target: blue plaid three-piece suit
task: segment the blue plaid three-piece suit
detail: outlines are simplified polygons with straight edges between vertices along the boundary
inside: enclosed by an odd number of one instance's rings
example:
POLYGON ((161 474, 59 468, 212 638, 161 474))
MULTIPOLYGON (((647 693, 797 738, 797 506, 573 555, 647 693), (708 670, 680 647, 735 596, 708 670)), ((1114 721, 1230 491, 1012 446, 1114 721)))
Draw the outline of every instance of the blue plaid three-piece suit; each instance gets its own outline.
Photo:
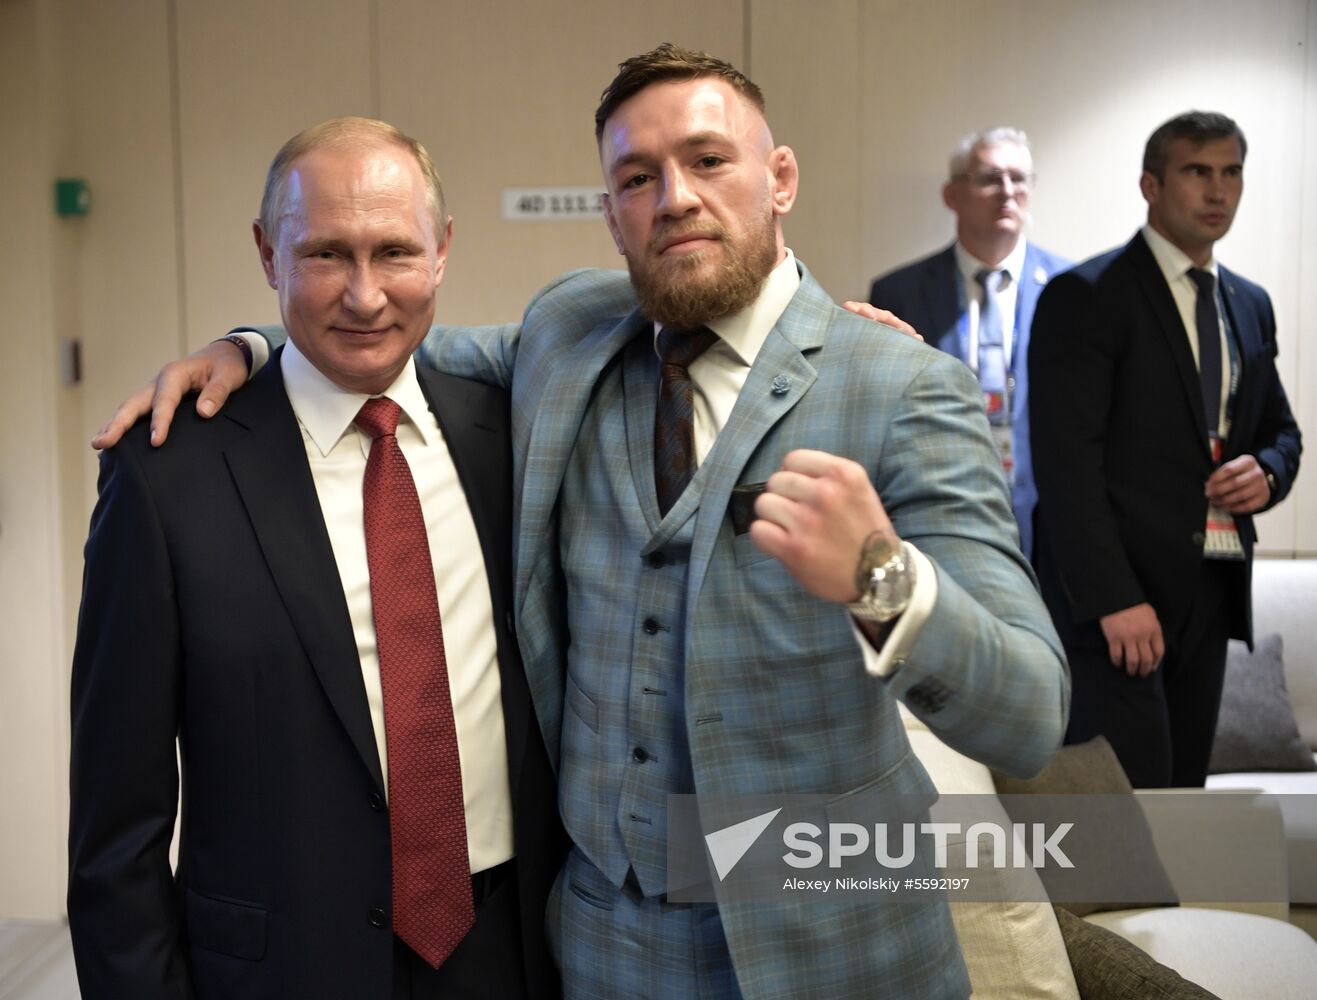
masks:
MULTIPOLYGON (((617 892, 621 870, 643 874, 665 847, 660 823, 645 838, 625 827, 628 768, 643 767, 629 749, 642 687, 636 637, 655 622, 646 602, 655 552, 680 552, 679 606, 666 620, 672 658, 667 679, 680 685, 680 734, 693 791, 710 796, 805 793, 847 797, 870 792, 931 794, 931 784, 909 747, 895 707, 900 698, 951 746, 1008 773, 1033 773, 1060 744, 1069 685, 1058 641, 1016 543, 1010 504, 973 375, 957 359, 840 310, 801 265, 801 287, 763 345, 732 414, 681 501, 662 519, 652 490, 652 412, 625 372, 638 362, 632 341, 651 343, 653 325, 638 312, 629 282, 622 272, 576 271, 553 282, 532 301, 520 326, 477 331, 436 327, 417 355, 424 364, 512 387, 515 500, 515 620, 538 719, 559 772, 563 813, 579 852, 617 892), (866 467, 898 534, 924 552, 937 567, 938 601, 907 658, 884 680, 867 675, 844 608, 812 596, 732 526, 728 510, 732 487, 766 481, 793 448, 821 449, 856 460, 866 467), (589 563, 576 543, 605 511, 632 525, 635 537, 609 540, 589 563), (630 458, 629 467, 583 474, 582 448, 630 458)), ((718 911, 740 991, 745 997, 962 997, 970 991, 946 907, 911 909, 858 899, 816 904, 786 897, 779 903, 722 903, 718 911)), ((643 946, 625 962, 597 961, 599 982, 566 984, 568 995, 615 997, 662 995, 662 970, 647 968, 643 946)), ((564 951, 608 941, 604 932, 597 942, 563 941, 564 951)))

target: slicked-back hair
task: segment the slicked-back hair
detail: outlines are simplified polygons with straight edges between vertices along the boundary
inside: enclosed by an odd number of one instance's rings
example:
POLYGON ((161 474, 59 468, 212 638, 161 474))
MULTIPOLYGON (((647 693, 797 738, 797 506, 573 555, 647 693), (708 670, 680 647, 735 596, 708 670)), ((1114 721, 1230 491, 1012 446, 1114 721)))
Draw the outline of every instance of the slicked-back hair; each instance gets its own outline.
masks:
POLYGON ((391 145, 407 150, 413 155, 425 180, 427 205, 435 221, 437 238, 442 244, 449 219, 441 179, 428 152, 421 143, 390 124, 374 119, 350 116, 333 118, 299 132, 285 143, 277 154, 268 170, 260 210, 260 224, 267 238, 273 240, 276 236, 285 198, 287 176, 294 162, 301 156, 314 149, 359 150, 391 145))
POLYGON ((603 92, 595 116, 595 133, 597 142, 601 141, 605 123, 621 104, 653 84, 670 81, 683 81, 706 77, 717 77, 727 82, 762 113, 765 108, 763 94, 757 86, 731 64, 702 52, 686 49, 666 41, 648 52, 630 58, 619 64, 619 72, 603 92))
POLYGON ((1178 139, 1186 139, 1197 149, 1207 142, 1220 139, 1235 138, 1239 144, 1241 161, 1246 157, 1247 143, 1243 132, 1234 120, 1221 113, 1194 110, 1178 115, 1159 126, 1148 139, 1143 158, 1143 170, 1153 174, 1163 182, 1171 143, 1178 139))
POLYGON ((953 150, 949 159, 949 178, 954 179, 968 171, 969 165, 975 151, 982 147, 993 147, 1007 143, 1016 145, 1028 152, 1032 161, 1032 149, 1028 138, 1024 131, 1010 126, 998 126, 987 129, 968 133, 959 140, 953 150))

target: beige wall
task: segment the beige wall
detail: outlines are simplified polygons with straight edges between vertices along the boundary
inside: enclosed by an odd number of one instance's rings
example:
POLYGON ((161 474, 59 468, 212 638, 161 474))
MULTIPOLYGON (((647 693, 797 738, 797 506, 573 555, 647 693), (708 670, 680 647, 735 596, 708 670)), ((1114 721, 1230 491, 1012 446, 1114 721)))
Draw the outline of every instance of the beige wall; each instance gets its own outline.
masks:
MULTIPOLYGON (((422 138, 438 160, 454 210, 456 242, 437 312, 457 322, 512 320, 535 289, 565 267, 619 263, 600 222, 504 222, 498 199, 503 187, 599 183, 590 112, 619 59, 666 38, 711 50, 743 65, 765 88, 776 137, 796 147, 804 181, 787 239, 836 298, 863 296, 873 275, 947 242, 952 226, 938 196, 948 148, 964 130, 1000 121, 1020 125, 1034 137, 1038 168, 1035 237, 1050 248, 1081 258, 1128 238, 1143 216, 1136 185, 1141 144, 1154 124, 1189 105, 1216 106, 1238 117, 1250 137, 1247 196, 1221 258, 1272 291, 1281 328, 1283 377, 1312 441, 1317 434, 1317 286, 1301 278, 1317 273, 1317 0, 1110 0, 1100 3, 1003 0, 985 7, 949 0, 677 0, 644 7, 600 0, 290 0, 276 5, 252 0, 0 0, 0 218, 5 219, 0 299, 7 304, 1 426, 30 431, 0 437, 0 785, 8 813, 0 829, 0 916, 51 916, 62 910, 68 669, 83 538, 95 490, 95 460, 84 443, 122 395, 169 357, 238 323, 276 319, 275 300, 259 273, 250 234, 265 166, 277 145, 298 128, 331 114, 379 114, 422 138), (48 207, 53 177, 86 176, 95 196, 91 215, 58 221, 48 207), (58 384, 57 344, 64 335, 81 339, 87 378, 76 388, 58 384)), ((1303 476, 1295 496, 1263 522, 1263 544, 1272 550, 1317 552, 1317 490, 1303 476)))
POLYGON ((6 232, 0 244, 0 301, 5 304, 5 328, 0 376, 0 541, 0 765, 0 797, 5 813, 0 825, 0 915, 56 916, 61 910, 67 730, 64 673, 67 606, 61 589, 60 485, 57 461, 59 396, 55 328, 53 256, 57 235, 49 212, 51 152, 49 85, 55 77, 47 60, 49 27, 38 4, 0 3, 0 170, 0 215, 6 232))

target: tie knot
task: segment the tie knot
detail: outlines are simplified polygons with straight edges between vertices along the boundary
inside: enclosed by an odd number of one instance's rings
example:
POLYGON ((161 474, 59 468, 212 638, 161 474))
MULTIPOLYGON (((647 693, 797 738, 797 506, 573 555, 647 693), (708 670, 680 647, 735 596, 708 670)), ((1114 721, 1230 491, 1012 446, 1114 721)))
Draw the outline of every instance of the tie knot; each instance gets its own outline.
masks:
POLYGON ((718 339, 716 334, 705 326, 687 331, 665 328, 659 333, 657 341, 657 352, 665 365, 674 365, 685 369, 718 339))
POLYGON ((975 277, 976 282, 984 289, 985 293, 992 294, 997 292, 1001 288, 1003 271, 999 269, 983 268, 976 272, 975 277))
POLYGON ((1187 273, 1196 286, 1200 293, 1209 294, 1213 294, 1215 289, 1215 277, 1211 272, 1204 269, 1196 268, 1190 268, 1187 273))
POLYGON ((372 439, 394 435, 400 418, 401 408, 396 402, 384 397, 366 400, 353 422, 372 439))

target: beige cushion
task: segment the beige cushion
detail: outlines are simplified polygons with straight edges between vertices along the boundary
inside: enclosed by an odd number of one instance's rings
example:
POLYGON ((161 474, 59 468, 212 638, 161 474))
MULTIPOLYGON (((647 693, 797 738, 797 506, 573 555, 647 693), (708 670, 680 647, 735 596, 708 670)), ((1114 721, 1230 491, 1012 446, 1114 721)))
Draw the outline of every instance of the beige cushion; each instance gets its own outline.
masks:
MULTIPOLYGON (((1052 998, 1078 1000, 1079 996, 1055 914, 1047 902, 952 902, 950 908, 976 1000, 1048 1000, 1052 998)), ((948 747, 901 705, 902 717, 913 748, 941 794, 995 794, 990 770, 948 747)), ((981 888, 983 880, 995 875, 993 868, 982 866, 972 872, 966 871, 981 888)), ((960 850, 950 850, 948 857, 964 857, 960 850)), ((1009 873, 1013 879, 1020 875, 1018 870, 1009 873)), ((1044 895, 1038 885, 1038 899, 1044 895)))

